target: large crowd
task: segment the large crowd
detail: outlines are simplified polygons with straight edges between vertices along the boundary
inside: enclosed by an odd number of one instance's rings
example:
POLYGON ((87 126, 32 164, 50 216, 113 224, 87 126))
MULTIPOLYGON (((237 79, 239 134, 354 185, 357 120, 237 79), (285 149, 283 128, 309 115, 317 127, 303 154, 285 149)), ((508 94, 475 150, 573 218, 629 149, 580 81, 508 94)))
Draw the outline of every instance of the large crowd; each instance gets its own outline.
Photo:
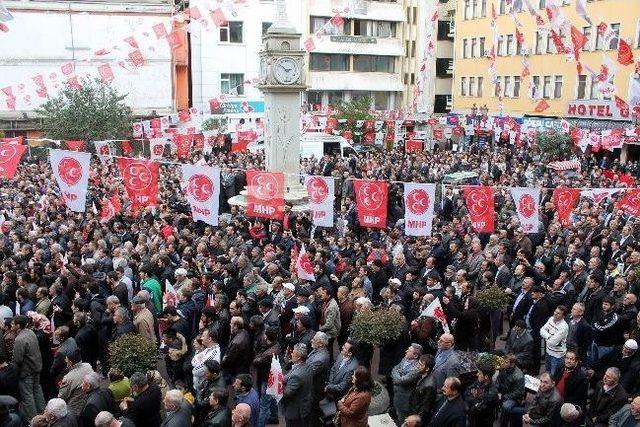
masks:
POLYGON ((399 426, 640 426, 640 370, 638 298, 640 294, 640 221, 615 208, 613 197, 598 203, 583 197, 573 212, 570 226, 560 226, 551 199, 552 187, 616 187, 620 183, 605 176, 603 167, 637 176, 638 164, 585 156, 580 171, 569 173, 550 171, 535 147, 494 146, 457 152, 444 149, 413 154, 372 151, 348 158, 301 159, 302 173, 336 177, 336 228, 313 227, 310 214, 286 209, 284 221, 248 219, 242 208, 225 203, 246 186, 245 169, 264 167, 262 154, 214 152, 197 160, 222 167, 221 215, 219 227, 193 222, 180 186, 180 169, 174 165, 162 165, 159 204, 132 215, 113 161, 92 160, 89 205, 101 210, 102 201, 117 191, 125 202, 122 213, 105 222, 91 208, 81 215, 66 210, 46 159, 35 155, 24 160, 14 180, 1 180, 0 291, 0 426, 157 426, 262 427, 268 424, 366 426, 370 408, 385 390, 389 397, 388 412, 399 426), (404 236, 402 181, 439 182, 447 173, 477 171, 479 184, 498 186, 495 233, 474 233, 461 191, 455 186, 443 187, 430 237, 404 236), (351 177, 391 180, 387 228, 366 230, 358 225, 351 177), (351 336, 350 325, 360 314, 373 310, 396 310, 406 325, 398 338, 375 349, 351 336), (126 373, 110 364, 109 345, 129 334, 142 336, 157 348, 157 369, 126 373), (529 235, 521 231, 508 189, 511 185, 543 187, 540 231, 529 235), (478 292, 495 285, 510 299, 506 309, 487 312, 476 298, 478 292), (315 281, 299 280, 292 254, 304 244, 314 266, 315 281), (273 356, 277 356, 284 372, 281 400, 268 393, 273 356), (450 330, 422 313, 436 297, 442 304, 450 330), (163 297, 169 283, 178 295, 172 306, 163 297))

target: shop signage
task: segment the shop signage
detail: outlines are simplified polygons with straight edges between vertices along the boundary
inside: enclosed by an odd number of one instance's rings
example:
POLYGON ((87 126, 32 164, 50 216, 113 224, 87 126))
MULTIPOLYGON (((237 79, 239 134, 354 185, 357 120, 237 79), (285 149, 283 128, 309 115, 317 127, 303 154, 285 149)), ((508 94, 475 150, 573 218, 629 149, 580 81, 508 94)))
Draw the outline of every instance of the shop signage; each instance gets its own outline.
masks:
POLYGON ((345 43, 353 43, 372 44, 376 44, 378 40, 374 37, 358 36, 340 35, 333 35, 329 37, 332 42, 345 43))
POLYGON ((621 110, 616 106, 614 101, 604 100, 574 100, 567 103, 566 117, 583 118, 601 120, 630 120, 630 115, 628 110, 621 110))

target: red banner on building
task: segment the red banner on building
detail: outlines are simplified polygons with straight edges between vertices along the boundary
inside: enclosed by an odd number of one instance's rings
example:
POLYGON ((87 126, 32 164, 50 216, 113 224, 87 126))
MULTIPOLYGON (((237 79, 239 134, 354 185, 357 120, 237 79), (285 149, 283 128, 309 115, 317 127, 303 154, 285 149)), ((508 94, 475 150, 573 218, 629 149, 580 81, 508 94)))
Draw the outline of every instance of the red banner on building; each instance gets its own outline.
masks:
POLYGON ((137 209, 152 205, 156 205, 158 196, 159 164, 154 161, 133 159, 119 158, 117 162, 128 197, 132 200, 132 209, 135 213, 137 209))
POLYGON ((495 217, 494 194, 494 189, 491 187, 477 186, 466 186, 463 190, 466 204, 474 230, 478 232, 493 232, 495 227, 494 224, 495 217))
POLYGON ((557 213, 557 217, 562 226, 569 226, 571 223, 570 218, 571 214, 577 203, 580 197, 580 190, 572 188, 558 188, 554 190, 552 198, 554 207, 557 213))
POLYGON ((356 208, 359 222, 361 227, 385 228, 387 221, 388 189, 388 183, 383 181, 361 180, 354 180, 354 187, 356 203, 356 208))
POLYGON ((268 172, 253 170, 247 170, 247 182, 248 198, 247 215, 254 217, 282 220, 284 212, 284 174, 277 172, 268 172))

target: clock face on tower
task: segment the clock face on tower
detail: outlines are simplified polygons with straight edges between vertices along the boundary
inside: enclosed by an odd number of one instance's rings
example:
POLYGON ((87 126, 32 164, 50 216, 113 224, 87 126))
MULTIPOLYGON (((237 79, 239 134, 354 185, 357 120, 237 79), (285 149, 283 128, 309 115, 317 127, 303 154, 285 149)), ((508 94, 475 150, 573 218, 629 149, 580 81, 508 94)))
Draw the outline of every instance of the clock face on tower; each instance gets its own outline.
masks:
POLYGON ((294 83, 299 79, 301 70, 297 62, 292 58, 288 57, 284 57, 277 60, 274 66, 274 76, 277 81, 281 84, 290 84, 294 83))

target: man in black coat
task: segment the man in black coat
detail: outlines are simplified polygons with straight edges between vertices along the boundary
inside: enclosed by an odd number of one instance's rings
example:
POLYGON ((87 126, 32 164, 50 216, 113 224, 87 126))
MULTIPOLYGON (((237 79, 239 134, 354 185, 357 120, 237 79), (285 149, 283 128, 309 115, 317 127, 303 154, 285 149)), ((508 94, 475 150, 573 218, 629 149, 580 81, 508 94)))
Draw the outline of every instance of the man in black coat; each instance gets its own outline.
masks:
POLYGON ((540 366, 541 354, 541 341, 540 330, 546 323, 549 317, 549 313, 547 303, 545 296, 545 288, 539 285, 537 285, 531 288, 532 300, 533 302, 525 318, 526 325, 532 336, 533 340, 533 370, 540 366))
POLYGON ((86 375, 83 379, 81 386, 82 390, 86 393, 87 397, 86 403, 80 414, 79 420, 81 427, 94 426, 95 420, 98 414, 102 411, 108 411, 114 413, 117 409, 115 401, 110 391, 106 388, 100 387, 101 379, 99 374, 93 372, 86 375))
POLYGON ((251 363, 251 342, 250 337, 244 326, 244 320, 238 316, 234 316, 231 320, 231 338, 226 353, 221 362, 221 366, 229 377, 234 377, 241 373, 249 373, 249 367, 251 363))
POLYGON ((531 289, 533 285, 533 279, 529 278, 524 278, 520 291, 518 294, 513 295, 515 299, 510 313, 509 320, 512 328, 517 320, 523 320, 529 311, 533 302, 531 295, 531 289))
POLYGON ((595 396, 592 398, 589 410, 589 415, 596 427, 604 427, 608 425, 609 418, 624 406, 627 402, 628 395, 619 383, 620 375, 618 368, 613 367, 606 369, 602 383, 597 386, 595 396))
POLYGON ((589 385, 586 375, 580 365, 580 360, 576 350, 567 350, 564 359, 564 369, 558 372, 554 378, 556 388, 563 399, 564 403, 570 403, 578 406, 582 408, 586 407, 589 385))
POLYGON ((96 363, 98 358, 99 342, 98 332, 93 324, 88 322, 86 313, 82 312, 76 312, 73 319, 74 325, 78 328, 75 337, 76 346, 80 349, 82 356, 82 360, 91 364, 94 370, 96 369, 96 363))
POLYGON ((129 398, 125 398, 120 405, 120 408, 123 412, 124 417, 130 420, 138 427, 159 427, 161 423, 160 413, 162 398, 162 393, 159 387, 154 383, 150 384, 145 373, 137 372, 130 377, 131 391, 136 395, 135 399, 129 398))
POLYGON ((566 320, 569 327, 566 343, 567 348, 576 350, 579 356, 580 360, 587 360, 587 354, 592 342, 592 329, 590 324, 583 317, 585 309, 584 303, 574 303, 572 308, 570 317, 566 320))
POLYGON ((457 377, 447 377, 442 388, 442 393, 446 400, 439 406, 428 425, 430 427, 464 427, 466 424, 466 405, 461 395, 462 387, 460 381, 457 377))

